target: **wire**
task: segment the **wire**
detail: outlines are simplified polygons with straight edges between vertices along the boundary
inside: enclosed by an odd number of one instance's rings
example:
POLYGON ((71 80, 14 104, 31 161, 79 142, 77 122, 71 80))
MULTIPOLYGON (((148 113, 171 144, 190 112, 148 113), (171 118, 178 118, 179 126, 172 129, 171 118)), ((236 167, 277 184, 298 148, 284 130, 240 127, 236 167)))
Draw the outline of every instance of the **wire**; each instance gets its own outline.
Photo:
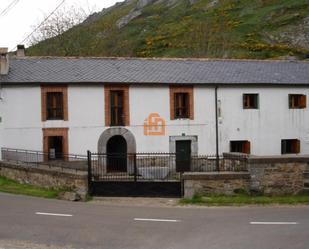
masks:
MULTIPOLYGON (((17 44, 22 44, 32 36, 32 34, 34 34, 48 19, 63 5, 66 0, 63 0, 47 17, 31 32, 28 36, 19 43, 17 44)), ((11 52, 17 48, 17 46, 14 47, 14 48, 9 51, 11 52)))
POLYGON ((0 13, 0 17, 5 15, 13 8, 15 7, 13 6, 17 6, 15 5, 21 0, 14 0, 0 13))

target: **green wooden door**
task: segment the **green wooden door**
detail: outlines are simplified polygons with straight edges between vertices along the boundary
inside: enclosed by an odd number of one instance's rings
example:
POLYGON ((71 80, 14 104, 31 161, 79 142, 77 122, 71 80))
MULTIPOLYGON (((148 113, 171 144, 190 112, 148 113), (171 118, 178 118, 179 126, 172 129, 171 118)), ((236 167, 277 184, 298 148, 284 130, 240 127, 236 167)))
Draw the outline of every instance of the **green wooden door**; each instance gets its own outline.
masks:
POLYGON ((176 170, 177 172, 181 172, 190 171, 191 165, 191 140, 184 140, 180 141, 176 141, 176 170))

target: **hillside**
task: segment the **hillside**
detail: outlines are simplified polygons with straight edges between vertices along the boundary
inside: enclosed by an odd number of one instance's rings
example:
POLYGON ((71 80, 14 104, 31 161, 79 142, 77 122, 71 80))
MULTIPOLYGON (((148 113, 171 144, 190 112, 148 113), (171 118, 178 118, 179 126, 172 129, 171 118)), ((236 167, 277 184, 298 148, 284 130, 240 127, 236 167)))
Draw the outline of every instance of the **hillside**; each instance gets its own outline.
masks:
POLYGON ((308 0, 175 0, 127 0, 91 16, 82 24, 71 29, 60 36, 40 42, 26 51, 28 55, 86 56, 125 56, 148 57, 211 57, 234 58, 257 58, 261 59, 294 56, 305 58, 309 58, 309 7, 308 0))

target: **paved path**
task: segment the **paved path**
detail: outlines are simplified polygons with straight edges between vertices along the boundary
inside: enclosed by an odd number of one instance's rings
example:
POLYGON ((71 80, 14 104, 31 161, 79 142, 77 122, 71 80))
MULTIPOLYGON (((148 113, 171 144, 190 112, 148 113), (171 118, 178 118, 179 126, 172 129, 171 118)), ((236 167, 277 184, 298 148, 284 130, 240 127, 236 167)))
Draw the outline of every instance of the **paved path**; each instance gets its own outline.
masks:
POLYGON ((99 202, 87 203, 76 203, 54 200, 48 200, 30 197, 9 195, 0 193, 0 249, 7 249, 65 249, 79 248, 144 249, 274 249, 309 249, 309 207, 304 206, 292 207, 258 207, 194 208, 134 206, 105 205, 99 202), (278 222, 273 224, 263 222, 278 222))

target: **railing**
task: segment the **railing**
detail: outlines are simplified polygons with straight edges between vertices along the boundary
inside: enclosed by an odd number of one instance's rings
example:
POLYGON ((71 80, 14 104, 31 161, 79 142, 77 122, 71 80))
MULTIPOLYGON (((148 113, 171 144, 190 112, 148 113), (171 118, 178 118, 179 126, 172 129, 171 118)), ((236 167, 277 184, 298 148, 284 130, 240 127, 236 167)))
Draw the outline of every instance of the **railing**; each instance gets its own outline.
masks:
POLYGON ((87 156, 82 155, 64 154, 51 154, 40 151, 32 150, 27 150, 7 148, 1 148, 2 160, 12 162, 18 164, 22 164, 30 167, 47 166, 53 168, 69 169, 87 171, 87 156))
POLYGON ((105 180, 110 181, 114 180, 121 181, 136 181, 163 180, 170 181, 179 179, 180 175, 180 172, 177 172, 176 168, 175 159, 175 155, 166 153, 136 153, 134 154, 91 154, 91 173, 93 180, 105 180))
POLYGON ((192 155, 188 160, 179 159, 176 153, 145 153, 123 154, 96 154, 90 153, 90 159, 83 155, 63 154, 58 155, 46 153, 40 151, 5 148, 1 148, 2 160, 35 167, 42 165, 55 168, 81 170, 85 171, 89 170, 93 179, 97 179, 110 180, 114 179, 121 180, 164 180, 170 181, 177 180, 181 177, 181 173, 189 171, 196 172, 235 171, 233 172, 243 171, 247 171, 247 158, 246 154, 226 153, 219 157, 218 163, 215 155, 204 156, 198 155, 192 155))
POLYGON ((145 181, 179 181, 183 172, 204 172, 227 171, 247 171, 247 163, 246 158, 242 155, 235 155, 232 157, 228 156, 224 157, 223 156, 219 157, 219 165, 217 165, 217 160, 216 156, 192 156, 187 160, 181 159, 174 153, 145 153, 123 154, 93 154, 89 152, 88 158, 90 166, 89 169, 90 181, 145 181))

